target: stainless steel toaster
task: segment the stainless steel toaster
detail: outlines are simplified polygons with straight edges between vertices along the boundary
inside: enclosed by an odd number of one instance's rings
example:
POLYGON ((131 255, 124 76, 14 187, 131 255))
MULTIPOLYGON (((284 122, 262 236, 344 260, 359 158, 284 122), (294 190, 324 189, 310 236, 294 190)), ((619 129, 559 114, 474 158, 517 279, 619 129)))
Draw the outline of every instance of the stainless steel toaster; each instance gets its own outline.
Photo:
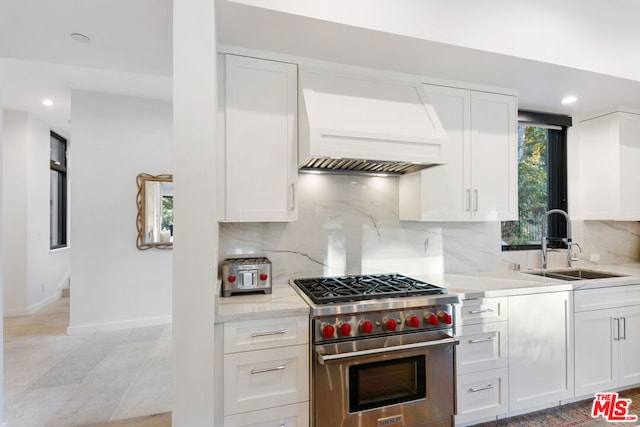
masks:
POLYGON ((237 293, 258 292, 263 292, 270 295, 272 291, 271 270, 271 263, 269 259, 265 257, 253 257, 251 258, 233 258, 225 259, 222 263, 222 296, 230 296, 237 293))

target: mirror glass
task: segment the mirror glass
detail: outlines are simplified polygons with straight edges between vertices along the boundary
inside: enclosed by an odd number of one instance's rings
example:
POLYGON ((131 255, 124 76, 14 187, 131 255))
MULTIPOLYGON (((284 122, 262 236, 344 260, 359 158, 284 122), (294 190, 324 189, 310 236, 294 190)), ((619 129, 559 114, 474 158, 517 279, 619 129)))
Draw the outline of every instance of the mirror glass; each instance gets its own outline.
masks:
POLYGON ((137 247, 142 250, 151 248, 164 249, 171 249, 173 241, 173 176, 169 174, 155 176, 143 173, 137 176, 138 187, 137 202, 138 207, 137 222, 138 235, 137 240, 137 247))

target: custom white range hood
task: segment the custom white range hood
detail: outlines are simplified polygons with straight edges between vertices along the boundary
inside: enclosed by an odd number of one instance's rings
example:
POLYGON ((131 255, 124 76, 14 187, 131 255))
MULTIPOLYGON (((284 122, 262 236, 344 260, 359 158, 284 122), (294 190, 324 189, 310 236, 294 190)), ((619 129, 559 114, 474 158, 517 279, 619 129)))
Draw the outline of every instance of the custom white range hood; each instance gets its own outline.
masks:
POLYGON ((326 71, 300 70, 301 99, 300 106, 299 159, 299 170, 304 171, 316 170, 325 172, 399 174, 416 171, 431 166, 444 163, 442 145, 447 141, 447 135, 435 111, 423 86, 417 82, 393 81, 377 78, 334 73, 326 71))

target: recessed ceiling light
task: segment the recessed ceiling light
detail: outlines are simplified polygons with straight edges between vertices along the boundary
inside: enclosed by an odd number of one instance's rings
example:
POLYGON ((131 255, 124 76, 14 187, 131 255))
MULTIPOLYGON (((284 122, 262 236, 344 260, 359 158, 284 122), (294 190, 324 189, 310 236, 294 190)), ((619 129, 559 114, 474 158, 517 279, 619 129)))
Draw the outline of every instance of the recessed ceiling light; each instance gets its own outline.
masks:
POLYGON ((53 106, 54 104, 52 100, 47 98, 48 99, 43 99, 42 104, 46 106, 53 106))
POLYGON ((563 97, 562 102, 561 100, 562 104, 568 104, 575 103, 577 100, 578 99, 574 96, 568 96, 564 98, 563 97))
POLYGON ((80 43, 84 43, 86 44, 91 43, 91 39, 87 36, 83 34, 79 33, 71 33, 70 36, 73 40, 80 43))

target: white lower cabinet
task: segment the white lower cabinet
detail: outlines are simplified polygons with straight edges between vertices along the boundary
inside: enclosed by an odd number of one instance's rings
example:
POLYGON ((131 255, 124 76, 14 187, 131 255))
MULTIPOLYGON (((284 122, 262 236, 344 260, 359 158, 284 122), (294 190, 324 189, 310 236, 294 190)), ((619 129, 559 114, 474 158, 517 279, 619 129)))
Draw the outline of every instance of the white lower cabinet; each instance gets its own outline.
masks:
POLYGON ((308 402, 298 404, 284 406, 234 415, 225 417, 225 427, 309 427, 309 407, 308 402))
POLYGON ((469 423, 504 414, 508 412, 508 368, 500 368, 491 370, 476 372, 468 374, 458 375, 457 380, 457 413, 455 417, 456 424, 469 423))
POLYGON ((508 333, 509 337, 509 411, 514 412, 548 406, 557 405, 560 401, 573 398, 574 394, 573 321, 573 293, 568 291, 515 296, 511 296, 508 301, 509 319, 508 333))
POLYGON ((580 291, 576 291, 575 336, 575 393, 577 397, 617 388, 640 384, 640 309, 640 305, 632 305, 626 306, 620 297, 627 295, 627 304, 635 302, 631 296, 636 294, 640 290, 640 286, 627 286, 611 289, 607 295, 599 289, 580 291), (619 307, 607 308, 599 307, 610 307, 613 303, 619 307))
POLYGON ((309 361, 309 320, 307 316, 286 317, 224 323, 223 328, 219 328, 224 334, 221 340, 224 348, 217 363, 223 364, 219 369, 223 382, 221 389, 222 408, 224 415, 224 426, 229 427, 307 427, 309 423, 309 382, 310 378, 309 361))
POLYGON ((309 345, 300 345, 288 347, 229 354, 225 355, 224 362, 225 401, 224 406, 226 415, 284 405, 308 400, 309 384, 309 345))
POLYGON ((507 298, 480 298, 464 300, 456 308, 456 338, 459 342, 456 351, 456 390, 457 408, 455 418, 455 424, 470 424, 508 413, 508 339, 507 298))

